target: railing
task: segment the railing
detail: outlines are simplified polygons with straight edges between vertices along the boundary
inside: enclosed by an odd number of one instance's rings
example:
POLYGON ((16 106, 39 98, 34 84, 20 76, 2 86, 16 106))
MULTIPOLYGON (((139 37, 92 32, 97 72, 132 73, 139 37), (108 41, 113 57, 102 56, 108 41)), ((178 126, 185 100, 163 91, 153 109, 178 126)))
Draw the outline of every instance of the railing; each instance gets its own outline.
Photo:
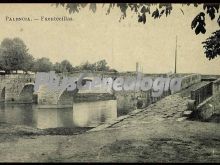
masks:
POLYGON ((204 85, 192 91, 191 92, 191 99, 194 100, 195 100, 195 104, 196 106, 203 102, 204 101, 208 98, 212 96, 213 94, 213 83, 211 82, 209 83, 204 85))
POLYGON ((215 94, 220 93, 220 78, 218 79, 213 82, 213 94, 215 94))

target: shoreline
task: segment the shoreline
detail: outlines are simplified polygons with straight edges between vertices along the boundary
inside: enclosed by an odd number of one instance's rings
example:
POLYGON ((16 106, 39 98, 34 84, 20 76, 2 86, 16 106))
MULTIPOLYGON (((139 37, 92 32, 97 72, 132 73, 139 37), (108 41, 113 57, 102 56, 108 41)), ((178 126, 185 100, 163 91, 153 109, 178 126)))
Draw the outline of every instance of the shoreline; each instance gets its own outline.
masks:
POLYGON ((220 137, 219 124, 215 123, 192 121, 185 121, 179 122, 167 119, 168 120, 157 120, 148 118, 148 122, 133 122, 129 124, 125 124, 126 120, 113 127, 97 131, 87 132, 70 135, 49 135, 42 131, 28 127, 4 124, 0 123, 0 161, 3 162, 132 162, 136 161, 141 162, 220 162, 220 137))

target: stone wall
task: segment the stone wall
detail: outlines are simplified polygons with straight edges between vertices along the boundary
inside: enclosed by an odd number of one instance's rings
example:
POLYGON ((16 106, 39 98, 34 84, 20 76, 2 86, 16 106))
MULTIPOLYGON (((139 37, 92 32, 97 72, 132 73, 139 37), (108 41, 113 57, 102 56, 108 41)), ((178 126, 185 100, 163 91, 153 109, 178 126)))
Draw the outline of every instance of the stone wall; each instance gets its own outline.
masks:
POLYGON ((213 117, 217 116, 218 118, 220 115, 220 92, 218 93, 217 93, 205 101, 204 102, 200 107, 199 105, 199 108, 195 110, 194 114, 194 118, 195 117, 203 121, 211 121, 213 117))
POLYGON ((145 92, 141 91, 137 92, 131 91, 125 91, 121 90, 123 91, 118 91, 114 92, 114 96, 116 97, 117 103, 117 107, 119 115, 127 114, 129 112, 137 108, 137 106, 138 100, 142 100, 142 101, 144 105, 142 106, 147 106, 150 102, 150 91, 145 92))

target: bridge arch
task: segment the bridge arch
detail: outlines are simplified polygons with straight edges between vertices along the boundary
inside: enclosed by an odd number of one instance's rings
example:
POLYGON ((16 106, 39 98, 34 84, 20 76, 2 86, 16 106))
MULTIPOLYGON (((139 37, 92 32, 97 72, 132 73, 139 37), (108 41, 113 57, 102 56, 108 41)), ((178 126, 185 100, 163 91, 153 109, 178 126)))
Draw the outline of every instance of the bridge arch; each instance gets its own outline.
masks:
POLYGON ((21 92, 19 94, 19 100, 23 102, 24 103, 32 103, 33 101, 34 86, 34 83, 26 83, 21 90, 21 92))
MULTIPOLYGON (((73 104, 73 100, 75 95, 80 92, 82 92, 86 90, 82 90, 81 90, 77 88, 76 88, 72 91, 68 91, 67 88, 63 88, 65 89, 61 89, 59 92, 59 94, 57 100, 57 104, 66 105, 71 105, 73 104)), ((87 82, 91 83, 94 78, 92 77, 84 77, 82 80, 82 86, 86 85, 87 82)), ((91 89, 89 89, 85 92, 95 92, 91 89)), ((77 84, 77 82, 74 83, 77 84)))
POLYGON ((74 96, 78 91, 77 87, 76 89, 72 91, 68 91, 66 87, 65 89, 61 90, 58 96, 57 103, 57 104, 66 105, 72 105, 73 103, 73 98, 74 96))

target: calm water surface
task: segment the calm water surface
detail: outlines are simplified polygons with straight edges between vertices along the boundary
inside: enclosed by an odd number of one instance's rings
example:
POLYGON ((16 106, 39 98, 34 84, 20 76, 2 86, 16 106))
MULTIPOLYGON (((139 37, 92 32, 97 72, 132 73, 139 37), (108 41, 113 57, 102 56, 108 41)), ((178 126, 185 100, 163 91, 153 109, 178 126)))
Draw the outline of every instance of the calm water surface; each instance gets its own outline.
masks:
POLYGON ((75 103, 73 108, 52 109, 37 109, 37 105, 21 104, 14 104, 8 105, 0 104, 0 122, 4 122, 8 123, 31 126, 42 129, 48 128, 67 127, 96 127, 96 126, 114 119, 117 118, 117 100, 109 100, 107 101, 86 102, 80 103, 75 103))

